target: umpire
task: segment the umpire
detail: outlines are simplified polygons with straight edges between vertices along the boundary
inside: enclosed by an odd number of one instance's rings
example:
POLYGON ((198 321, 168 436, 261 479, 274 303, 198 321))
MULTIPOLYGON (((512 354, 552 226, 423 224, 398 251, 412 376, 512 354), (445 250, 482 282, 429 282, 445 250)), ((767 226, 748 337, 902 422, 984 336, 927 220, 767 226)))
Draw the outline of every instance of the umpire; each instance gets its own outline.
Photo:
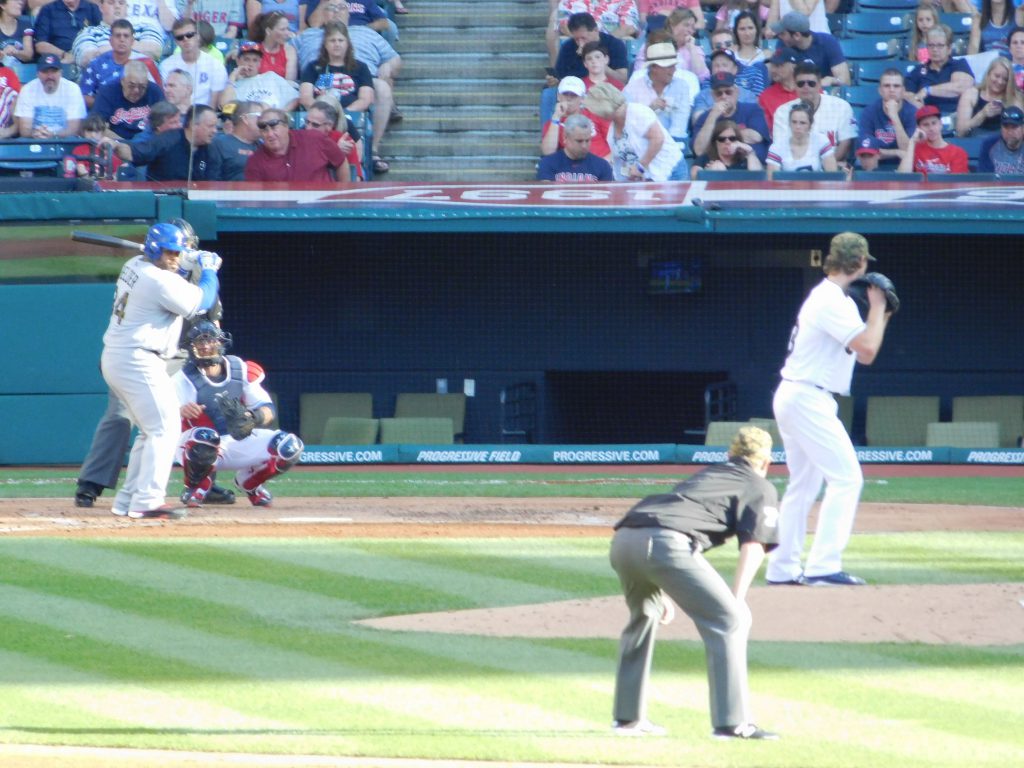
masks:
POLYGON ((676 486, 671 493, 649 496, 638 503, 616 525, 610 553, 611 564, 618 574, 631 617, 621 636, 614 705, 613 731, 625 735, 662 735, 666 730, 646 720, 646 691, 658 624, 667 622, 672 610, 666 594, 695 622, 705 645, 714 738, 775 739, 779 737, 752 724, 748 708, 747 646, 752 617, 744 597, 765 556, 776 545, 777 491, 765 478, 771 459, 772 440, 768 433, 756 427, 742 427, 731 442, 727 462, 710 466, 676 486), (732 589, 701 553, 722 543, 735 534, 739 542, 739 557, 732 589))

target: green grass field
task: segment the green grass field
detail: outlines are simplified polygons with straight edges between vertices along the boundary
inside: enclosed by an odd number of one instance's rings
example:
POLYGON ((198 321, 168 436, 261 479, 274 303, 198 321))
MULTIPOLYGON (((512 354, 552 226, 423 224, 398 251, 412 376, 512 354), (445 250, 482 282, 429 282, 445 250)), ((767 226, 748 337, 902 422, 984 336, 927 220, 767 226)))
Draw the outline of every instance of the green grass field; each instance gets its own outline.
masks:
MULTIPOLYGON (((698 642, 659 640, 650 700, 652 719, 670 728, 669 738, 624 739, 608 733, 616 640, 524 639, 377 630, 351 623, 357 619, 417 612, 538 603, 618 594, 617 581, 607 562, 607 532, 581 539, 79 539, 0 537, 0 742, 139 747, 298 754, 681 766, 769 768, 1024 766, 1024 642, 1009 646, 753 642, 750 651, 753 704, 760 723, 784 734, 776 743, 721 743, 710 739, 703 650, 698 642)), ((856 534, 847 552, 847 566, 876 584, 967 584, 1010 581, 1024 583, 1024 537, 1022 532, 856 534)), ((310 495, 330 479, 348 495, 428 495, 441 473, 419 474, 424 487, 399 492, 399 478, 370 477, 386 491, 367 491, 362 473, 295 473, 274 482, 281 495, 310 495)), ((72 490, 73 472, 6 472, 0 495, 67 496, 72 490)), ((558 474, 546 494, 610 496, 609 487, 558 474)), ((949 497, 960 478, 945 488, 890 480, 870 492, 949 497)), ((992 496, 973 496, 973 503, 1007 504, 1018 480, 992 483, 992 496)), ((648 493, 666 478, 621 477, 634 496, 648 493)), ((736 550, 729 545, 708 554, 713 563, 729 576, 736 550)), ((445 495, 491 495, 490 475, 480 488, 446 486, 445 495)), ((537 478, 526 475, 499 495, 534 489, 537 478)))

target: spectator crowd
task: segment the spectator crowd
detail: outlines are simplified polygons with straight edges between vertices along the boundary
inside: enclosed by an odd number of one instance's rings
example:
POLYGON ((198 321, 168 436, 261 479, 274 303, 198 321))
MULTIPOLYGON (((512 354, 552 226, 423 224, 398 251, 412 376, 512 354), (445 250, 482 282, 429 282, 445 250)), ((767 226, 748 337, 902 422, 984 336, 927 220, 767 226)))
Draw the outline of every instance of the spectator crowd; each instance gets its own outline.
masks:
POLYGON ((1024 174, 1024 5, 996 0, 923 0, 918 7, 855 0, 635 0, 554 0, 546 36, 551 65, 540 101, 541 138, 538 180, 579 183, 604 180, 661 182, 681 178, 712 178, 711 172, 754 171, 768 179, 781 172, 844 174, 845 178, 876 171, 933 176, 964 173, 1024 174), (885 54, 858 55, 857 42, 879 45, 885 54), (876 29, 870 23, 884 16, 889 26, 876 29), (582 132, 591 125, 589 143, 582 132))
MULTIPOLYGON (((75 150, 79 176, 111 175, 124 180, 175 181, 269 181, 310 182, 357 181, 390 170, 380 154, 380 143, 390 124, 403 118, 394 101, 393 86, 402 64, 394 45, 398 28, 376 0, 312 0, 294 3, 263 0, 158 0, 154 3, 115 0, 0 0, 0 139, 89 139, 75 150)), ((393 12, 406 12, 400 2, 390 6, 393 12)))

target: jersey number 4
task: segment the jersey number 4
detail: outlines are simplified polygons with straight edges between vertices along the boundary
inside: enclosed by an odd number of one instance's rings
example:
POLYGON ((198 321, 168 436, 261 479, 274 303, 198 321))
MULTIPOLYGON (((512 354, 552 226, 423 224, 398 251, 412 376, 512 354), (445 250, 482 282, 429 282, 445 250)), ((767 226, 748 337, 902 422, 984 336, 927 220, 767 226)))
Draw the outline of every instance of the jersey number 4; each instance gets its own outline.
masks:
POLYGON ((118 319, 118 324, 120 324, 124 321, 125 310, 129 295, 127 291, 116 298, 114 303, 112 312, 118 319))

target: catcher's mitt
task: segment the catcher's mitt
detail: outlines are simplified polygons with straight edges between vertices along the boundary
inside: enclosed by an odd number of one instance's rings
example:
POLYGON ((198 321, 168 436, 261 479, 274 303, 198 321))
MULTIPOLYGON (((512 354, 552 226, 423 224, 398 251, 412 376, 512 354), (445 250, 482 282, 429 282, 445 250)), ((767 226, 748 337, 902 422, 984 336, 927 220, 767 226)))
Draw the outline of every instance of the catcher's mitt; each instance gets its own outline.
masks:
POLYGON ((873 284, 885 293, 887 305, 887 311, 892 314, 898 312, 901 303, 892 281, 882 273, 871 272, 852 282, 848 288, 848 293, 857 305, 862 317, 866 317, 870 306, 867 296, 867 287, 873 284))
POLYGON ((256 425, 256 421, 251 411, 247 410, 240 400, 225 392, 221 392, 214 397, 223 417, 227 424, 229 434, 233 439, 242 440, 251 434, 256 425))

